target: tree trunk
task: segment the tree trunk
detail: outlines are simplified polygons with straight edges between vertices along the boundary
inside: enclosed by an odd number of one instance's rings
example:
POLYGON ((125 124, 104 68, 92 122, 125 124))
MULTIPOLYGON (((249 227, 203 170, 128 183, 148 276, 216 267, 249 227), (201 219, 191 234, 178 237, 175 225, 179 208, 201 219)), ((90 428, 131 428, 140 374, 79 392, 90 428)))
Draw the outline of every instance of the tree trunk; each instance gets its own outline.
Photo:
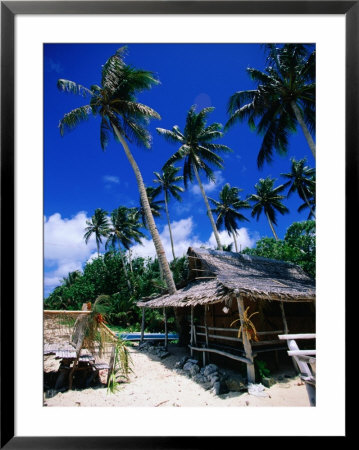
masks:
POLYGON ((232 237, 233 237, 236 251, 238 254, 238 248, 237 243, 235 230, 233 228, 231 229, 232 237))
POLYGON ((277 235, 275 231, 272 223, 267 212, 266 211, 266 216, 268 220, 270 227, 273 233, 276 240, 277 241, 279 240, 277 235))
POLYGON ((126 280, 130 291, 131 293, 133 292, 131 284, 129 280, 128 273, 125 262, 120 246, 119 247, 119 251, 123 267, 125 275, 126 280))
POLYGON ((133 273, 132 261, 131 254, 131 249, 128 250, 129 258, 129 262, 131 273, 133 273))
POLYGON ((210 207, 209 203, 202 184, 198 173, 197 167, 194 164, 194 169, 195 175, 197 179, 203 198, 205 202, 208 214, 217 243, 218 249, 221 250, 223 249, 220 240, 217 228, 216 227, 210 207))
POLYGON ((165 207, 168 224, 170 237, 172 251, 173 257, 173 259, 177 258, 175 256, 173 240, 171 227, 169 215, 168 208, 167 198, 167 194, 166 191, 164 195, 165 203, 165 207))
POLYGON ((115 126, 113 126, 115 133, 122 145, 134 172, 138 186, 142 205, 144 210, 147 225, 151 234, 158 258, 160 266, 162 267, 165 280, 167 286, 170 294, 174 294, 176 291, 176 287, 173 278, 159 234, 153 218, 141 173, 137 164, 131 153, 129 148, 125 140, 115 126))
POLYGON ((291 103, 290 103, 296 117, 296 118, 302 129, 308 144, 312 152, 314 158, 316 158, 316 146, 310 133, 304 121, 301 113, 295 101, 291 101, 291 103))
POLYGON ((316 220, 316 218, 315 214, 312 208, 306 195, 304 190, 302 190, 302 194, 304 198, 305 202, 309 208, 311 212, 311 213, 316 220))

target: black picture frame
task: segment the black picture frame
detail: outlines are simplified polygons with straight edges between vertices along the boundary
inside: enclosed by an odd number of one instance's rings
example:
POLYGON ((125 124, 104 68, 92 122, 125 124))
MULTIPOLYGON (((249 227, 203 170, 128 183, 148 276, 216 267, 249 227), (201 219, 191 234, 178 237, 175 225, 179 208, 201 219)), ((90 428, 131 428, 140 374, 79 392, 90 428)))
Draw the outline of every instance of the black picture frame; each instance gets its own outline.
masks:
MULTIPOLYGON (((15 280, 14 265, 14 161, 15 157, 14 140, 14 24, 16 15, 22 14, 219 14, 334 14, 345 15, 346 27, 346 189, 346 236, 357 236, 356 221, 348 220, 349 204, 358 205, 358 150, 359 132, 357 134, 359 98, 359 1, 198 1, 7 1, 1 2, 1 214, 0 218, 1 232, 1 407, 1 448, 12 449, 75 449, 154 448, 196 448, 208 445, 216 445, 215 440, 219 439, 223 442, 223 437, 140 437, 27 437, 14 435, 15 415, 14 394, 14 380, 11 372, 14 365, 14 339, 9 339, 14 333, 14 284, 15 280)), ((345 265, 348 267, 357 246, 352 241, 349 248, 347 240, 345 265)), ((351 290, 351 280, 346 271, 346 298, 351 290)))

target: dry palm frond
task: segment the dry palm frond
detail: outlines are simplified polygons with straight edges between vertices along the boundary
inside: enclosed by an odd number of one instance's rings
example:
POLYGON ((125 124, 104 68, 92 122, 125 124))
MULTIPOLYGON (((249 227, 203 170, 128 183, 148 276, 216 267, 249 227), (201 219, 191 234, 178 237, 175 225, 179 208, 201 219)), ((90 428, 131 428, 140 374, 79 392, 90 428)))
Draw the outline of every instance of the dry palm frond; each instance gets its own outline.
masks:
POLYGON ((108 382, 107 393, 114 393, 119 390, 120 383, 128 380, 128 376, 132 371, 130 366, 132 363, 129 353, 124 341, 119 340, 116 344, 115 350, 114 357, 113 369, 109 377, 108 382))
POLYGON ((257 312, 253 312, 249 317, 248 314, 249 305, 244 312, 243 314, 239 314, 239 318, 232 322, 230 326, 231 326, 240 320, 241 324, 241 325, 238 332, 238 338, 240 338, 242 331, 246 333, 247 339, 249 340, 253 339, 254 341, 258 341, 257 333, 254 325, 252 321, 250 320, 252 316, 259 313, 257 312))
MULTIPOLYGON (((91 313, 88 318, 87 328, 86 332, 83 346, 93 352, 98 351, 100 357, 105 349, 105 345, 108 340, 108 336, 104 327, 99 326, 103 323, 106 323, 106 314, 108 310, 108 303, 109 297, 105 295, 100 295, 96 300, 92 308, 91 313)), ((91 309, 91 305, 87 304, 88 309, 91 309)))

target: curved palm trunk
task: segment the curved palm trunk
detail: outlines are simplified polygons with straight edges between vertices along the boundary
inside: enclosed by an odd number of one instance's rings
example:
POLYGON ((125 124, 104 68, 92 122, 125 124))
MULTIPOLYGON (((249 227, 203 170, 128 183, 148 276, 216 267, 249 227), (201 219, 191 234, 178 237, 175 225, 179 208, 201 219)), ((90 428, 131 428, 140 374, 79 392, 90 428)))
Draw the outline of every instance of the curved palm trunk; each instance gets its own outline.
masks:
POLYGON ((166 256, 157 228, 152 215, 144 184, 140 170, 125 140, 115 126, 113 128, 118 138, 122 145, 134 172, 138 186, 142 205, 145 213, 147 224, 153 240, 161 268, 162 267, 165 280, 167 286, 170 294, 176 293, 176 287, 173 278, 166 256))
POLYGON ((223 249, 220 240, 217 228, 216 227, 210 207, 209 203, 202 184, 196 167, 194 164, 194 169, 195 175, 197 179, 203 198, 205 202, 208 214, 212 227, 215 237, 219 251, 223 249))
POLYGON ((235 230, 232 228, 231 229, 232 237, 233 237, 236 251, 238 254, 238 248, 236 236, 235 230))
POLYGON ((311 212, 311 213, 315 219, 316 219, 316 218, 315 214, 313 210, 305 193, 303 189, 302 192, 305 202, 309 208, 311 212))
POLYGON ((314 158, 316 158, 316 146, 310 133, 304 121, 301 113, 298 107, 295 102, 296 101, 291 101, 291 103, 290 103, 296 117, 296 118, 302 129, 308 144, 312 152, 314 158))
POLYGON ((174 259, 176 258, 175 256, 173 240, 171 227, 169 215, 168 208, 167 197, 167 193, 166 191, 164 196, 165 202, 165 207, 167 219, 169 230, 171 245, 173 257, 174 259))
POLYGON ((279 240, 277 235, 275 231, 272 223, 267 212, 265 212, 267 218, 271 229, 276 240, 277 241, 279 240))

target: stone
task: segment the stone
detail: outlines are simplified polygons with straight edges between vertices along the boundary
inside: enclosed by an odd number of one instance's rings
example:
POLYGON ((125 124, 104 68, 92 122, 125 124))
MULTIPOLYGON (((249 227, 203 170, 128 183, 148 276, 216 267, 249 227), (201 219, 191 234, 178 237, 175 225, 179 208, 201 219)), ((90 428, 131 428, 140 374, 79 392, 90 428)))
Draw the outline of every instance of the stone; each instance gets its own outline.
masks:
POLYGON ((198 366, 198 360, 194 359, 187 359, 187 362, 189 362, 193 364, 197 364, 198 366))
POLYGON ((183 368, 184 369, 182 370, 189 371, 194 364, 192 362, 188 361, 184 364, 183 368))
POLYGON ((186 356, 182 357, 177 363, 176 361, 175 368, 179 368, 182 369, 184 365, 187 361, 188 360, 188 356, 186 356))
POLYGON ((241 375, 231 375, 229 376, 228 376, 225 382, 227 387, 230 391, 237 391, 235 392, 243 391, 247 389, 246 383, 241 375))
POLYGON ((170 357, 170 353, 165 351, 163 352, 161 352, 159 356, 160 356, 161 359, 164 359, 168 357, 169 355, 170 357))
POLYGON ((206 382, 205 378, 199 373, 194 376, 193 380, 198 383, 202 383, 201 384, 206 382))
POLYGON ((211 383, 212 387, 216 382, 220 381, 219 377, 215 375, 216 376, 213 376, 209 377, 209 382, 211 383))
POLYGON ((193 364, 190 369, 189 372, 192 377, 193 377, 199 373, 199 369, 200 370, 198 365, 194 364, 193 364))
POLYGON ((275 384, 276 384, 276 381, 271 377, 262 377, 261 382, 265 387, 269 388, 275 384))
POLYGON ((228 389, 225 383, 220 383, 222 382, 218 381, 214 383, 213 387, 215 395, 221 395, 226 394, 228 393, 228 389))
POLYGON ((218 367, 214 364, 210 364, 205 367, 204 374, 205 376, 209 376, 211 373, 216 372, 218 371, 218 367))

